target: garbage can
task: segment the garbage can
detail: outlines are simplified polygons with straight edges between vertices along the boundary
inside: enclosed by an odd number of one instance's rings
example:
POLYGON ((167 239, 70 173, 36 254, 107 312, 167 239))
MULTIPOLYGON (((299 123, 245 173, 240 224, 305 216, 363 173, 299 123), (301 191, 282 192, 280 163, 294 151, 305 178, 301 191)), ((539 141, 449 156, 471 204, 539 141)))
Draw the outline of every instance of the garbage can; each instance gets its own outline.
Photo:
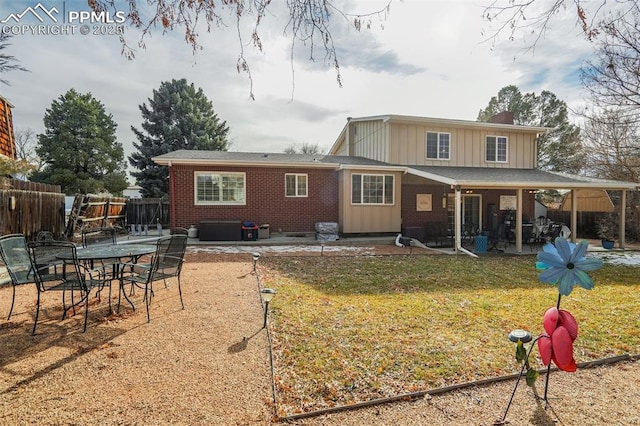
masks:
POLYGON ((262 224, 264 225, 260 225, 258 232, 258 238, 261 239, 269 239, 270 237, 270 225, 268 224, 262 224))
POLYGON ((479 235, 475 237, 475 252, 478 253, 487 253, 488 245, 488 237, 484 235, 479 235))
POLYGON ((242 230, 242 241, 256 241, 258 236, 258 227, 254 223, 249 221, 242 222, 241 232, 242 230))

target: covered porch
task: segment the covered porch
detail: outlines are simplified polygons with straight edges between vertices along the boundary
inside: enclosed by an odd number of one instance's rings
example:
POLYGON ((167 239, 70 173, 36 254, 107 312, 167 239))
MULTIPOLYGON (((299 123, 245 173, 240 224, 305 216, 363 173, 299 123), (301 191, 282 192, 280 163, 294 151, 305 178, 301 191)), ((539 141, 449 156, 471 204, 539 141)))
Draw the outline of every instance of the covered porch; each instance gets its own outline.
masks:
MULTIPOLYGON (((532 169, 522 169, 459 167, 409 166, 407 171, 406 188, 403 184, 403 193, 416 196, 416 210, 420 209, 420 197, 430 195, 429 199, 431 203, 429 215, 446 221, 450 228, 452 246, 455 251, 470 253, 462 242, 471 233, 486 233, 500 226, 508 226, 513 234, 515 252, 521 253, 525 244, 523 229, 538 219, 535 215, 535 193, 540 190, 552 189, 567 191, 567 197, 572 200, 569 228, 571 240, 575 242, 577 237, 577 217, 578 211, 577 192, 581 189, 594 189, 612 191, 620 191, 620 204, 615 208, 620 217, 618 246, 623 249, 626 245, 625 236, 625 216, 627 197, 627 191, 634 191, 638 189, 638 183, 598 179, 532 169), (422 188, 430 194, 419 194, 422 188)), ((414 213, 403 209, 403 218, 414 213)))

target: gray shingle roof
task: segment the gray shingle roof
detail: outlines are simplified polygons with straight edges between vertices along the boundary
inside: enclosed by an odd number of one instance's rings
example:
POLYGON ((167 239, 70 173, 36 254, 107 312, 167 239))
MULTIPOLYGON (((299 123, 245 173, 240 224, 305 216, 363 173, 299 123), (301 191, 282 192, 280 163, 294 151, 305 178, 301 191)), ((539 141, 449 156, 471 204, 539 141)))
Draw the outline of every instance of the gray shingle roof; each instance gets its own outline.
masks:
POLYGON ((636 189, 640 184, 634 183, 598 179, 532 169, 468 167, 402 165, 397 165, 355 156, 266 153, 185 150, 179 150, 152 158, 157 164, 166 165, 170 162, 177 164, 190 164, 199 165, 214 164, 266 166, 324 167, 335 168, 350 166, 359 166, 387 168, 394 167, 406 170, 411 174, 446 184, 471 187, 533 188, 537 189, 546 188, 563 189, 582 188, 625 189, 636 189))
POLYGON ((410 165, 409 173, 421 176, 431 175, 436 180, 445 183, 464 186, 487 186, 547 188, 554 188, 593 187, 613 189, 627 188, 631 189, 640 185, 636 183, 591 178, 561 173, 544 171, 536 169, 493 168, 471 167, 425 166, 418 166, 410 165))
POLYGON ((272 153, 233 152, 219 151, 180 150, 157 156, 152 159, 161 164, 171 161, 177 163, 184 162, 205 164, 210 163, 224 162, 261 164, 262 163, 266 165, 275 164, 283 164, 281 165, 294 164, 298 165, 306 163, 313 164, 324 164, 336 166, 343 165, 390 166, 389 164, 382 162, 361 157, 328 155, 320 154, 294 154, 272 153))

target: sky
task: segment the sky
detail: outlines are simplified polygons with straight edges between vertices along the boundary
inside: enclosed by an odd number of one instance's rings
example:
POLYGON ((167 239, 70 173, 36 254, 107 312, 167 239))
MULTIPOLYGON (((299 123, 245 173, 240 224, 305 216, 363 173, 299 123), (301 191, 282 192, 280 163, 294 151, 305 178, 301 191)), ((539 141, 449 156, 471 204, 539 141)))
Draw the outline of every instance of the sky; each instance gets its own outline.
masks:
MULTIPOLYGON (((3 53, 15 56, 29 72, 10 72, 2 75, 11 85, 0 85, 0 95, 12 102, 15 131, 28 128, 38 133, 44 132, 43 118, 51 103, 72 88, 81 93, 90 93, 103 104, 118 126, 117 137, 127 156, 133 152, 136 139, 130 127, 141 128, 142 118, 139 106, 148 102, 163 81, 183 78, 202 90, 213 105, 214 111, 230 128, 231 151, 256 152, 281 152, 293 144, 315 144, 327 152, 350 117, 390 114, 473 120, 499 90, 508 85, 517 85, 522 93, 549 90, 572 108, 583 104, 586 95, 579 80, 580 68, 591 56, 593 47, 584 39, 572 13, 559 13, 532 52, 533 36, 525 31, 509 42, 507 33, 501 34, 495 43, 485 41, 497 27, 481 18, 487 0, 422 0, 394 0, 385 19, 371 18, 371 29, 354 30, 348 20, 336 14, 332 22, 332 35, 337 48, 343 87, 338 86, 334 68, 325 62, 322 47, 315 47, 315 61, 309 61, 310 50, 298 41, 292 55, 290 34, 284 32, 288 16, 282 1, 273 3, 259 28, 263 49, 260 53, 249 42, 250 18, 241 25, 242 44, 233 18, 227 17, 222 28, 213 27, 208 33, 202 21, 198 24, 200 50, 194 52, 185 41, 182 27, 165 34, 155 28, 144 40, 146 48, 138 47, 140 32, 125 25, 124 33, 127 43, 135 49, 135 59, 129 61, 121 54, 122 46, 117 35, 98 34, 118 26, 87 22, 90 34, 82 35, 79 21, 65 23, 76 27, 73 34, 51 34, 63 15, 68 21, 72 12, 89 11, 86 1, 0 0, 0 29, 14 34, 3 53), (18 22, 12 17, 38 5, 49 11, 54 7, 59 11, 57 24, 41 12, 48 34, 34 34, 22 25, 38 23, 32 14, 21 15, 18 22), (251 70, 252 86, 246 73, 237 73, 236 62, 242 48, 251 70)), ((335 0, 347 12, 367 12, 381 9, 387 2, 374 0, 335 0)), ((121 1, 119 11, 126 11, 126 1, 121 1)), ((148 2, 138 0, 142 8, 148 2)))

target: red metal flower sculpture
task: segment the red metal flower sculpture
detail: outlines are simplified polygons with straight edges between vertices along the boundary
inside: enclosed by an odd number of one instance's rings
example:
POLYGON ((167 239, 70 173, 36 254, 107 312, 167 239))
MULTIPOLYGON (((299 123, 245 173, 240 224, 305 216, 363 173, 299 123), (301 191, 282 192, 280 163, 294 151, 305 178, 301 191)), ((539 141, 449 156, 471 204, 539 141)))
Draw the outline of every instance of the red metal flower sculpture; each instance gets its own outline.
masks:
POLYGON ((522 330, 516 330, 509 335, 510 339, 517 343, 516 352, 516 360, 523 364, 521 371, 502 419, 494 424, 499 425, 505 424, 506 417, 521 377, 526 369, 526 381, 529 386, 533 386, 538 376, 538 372, 530 366, 528 359, 536 342, 543 363, 547 368, 543 401, 548 401, 547 396, 551 365, 552 361, 560 370, 568 372, 575 372, 577 367, 573 354, 573 344, 578 335, 578 323, 569 311, 560 309, 561 296, 567 296, 573 291, 575 284, 590 291, 594 286, 592 279, 587 273, 603 267, 602 259, 586 258, 588 243, 582 242, 575 244, 567 241, 561 237, 557 237, 553 244, 546 244, 537 256, 536 268, 543 271, 538 275, 541 282, 558 286, 558 296, 556 306, 548 309, 545 313, 543 319, 544 333, 540 334, 532 343, 528 351, 522 345, 531 340, 531 334, 522 330), (519 335, 526 335, 528 340, 519 339, 519 335))
POLYGON ((552 360, 560 370, 568 372, 574 372, 577 368, 573 355, 573 343, 577 337, 578 333, 578 325, 575 319, 570 312, 552 307, 547 310, 544 315, 543 323, 546 334, 541 335, 537 342, 539 351, 544 365, 548 366, 552 360))

